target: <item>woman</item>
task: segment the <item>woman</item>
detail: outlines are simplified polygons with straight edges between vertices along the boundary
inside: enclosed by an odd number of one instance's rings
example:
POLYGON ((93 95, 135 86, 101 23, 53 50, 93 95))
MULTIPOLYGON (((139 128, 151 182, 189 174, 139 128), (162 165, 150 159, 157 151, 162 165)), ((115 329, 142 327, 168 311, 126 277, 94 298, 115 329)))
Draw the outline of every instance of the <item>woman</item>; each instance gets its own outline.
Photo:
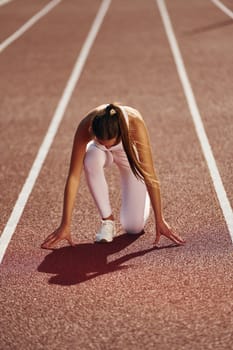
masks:
POLYGON ((87 183, 101 217, 101 226, 96 235, 95 242, 111 242, 116 234, 115 223, 109 200, 108 188, 104 174, 104 167, 109 166, 114 162, 118 166, 121 180, 122 196, 122 205, 120 215, 120 221, 125 231, 130 234, 138 234, 143 232, 144 226, 149 214, 149 207, 151 202, 155 218, 156 228, 155 245, 159 242, 160 236, 163 235, 178 244, 184 244, 184 240, 174 233, 163 217, 161 202, 160 189, 153 163, 152 154, 148 133, 143 118, 136 109, 116 104, 101 105, 90 112, 80 123, 75 134, 69 172, 65 188, 62 220, 60 226, 51 234, 47 238, 42 245, 42 248, 51 248, 61 240, 66 240, 73 246, 70 229, 71 223, 71 218, 76 194, 78 190, 82 168, 84 167, 87 183))

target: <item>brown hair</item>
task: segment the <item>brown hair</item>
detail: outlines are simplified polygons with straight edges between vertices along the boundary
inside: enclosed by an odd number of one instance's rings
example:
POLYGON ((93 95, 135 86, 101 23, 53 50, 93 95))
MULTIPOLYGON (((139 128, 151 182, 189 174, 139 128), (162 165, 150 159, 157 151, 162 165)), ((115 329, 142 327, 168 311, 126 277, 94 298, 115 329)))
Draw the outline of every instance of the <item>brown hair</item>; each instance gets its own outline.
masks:
POLYGON ((95 136, 101 140, 106 140, 114 138, 114 137, 121 138, 124 149, 132 171, 135 176, 139 179, 144 180, 146 175, 145 171, 142 168, 139 161, 132 141, 129 134, 128 126, 123 113, 122 108, 118 103, 113 103, 108 105, 105 109, 103 114, 95 116, 92 122, 92 130, 95 136))

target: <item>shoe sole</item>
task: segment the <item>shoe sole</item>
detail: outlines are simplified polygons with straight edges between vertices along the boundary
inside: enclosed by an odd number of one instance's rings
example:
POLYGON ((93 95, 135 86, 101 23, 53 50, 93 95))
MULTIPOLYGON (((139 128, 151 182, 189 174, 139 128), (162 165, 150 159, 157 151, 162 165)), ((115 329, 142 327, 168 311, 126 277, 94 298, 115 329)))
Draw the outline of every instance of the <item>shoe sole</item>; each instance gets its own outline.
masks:
POLYGON ((113 241, 114 240, 109 240, 102 238, 104 239, 96 240, 95 239, 95 243, 109 243, 113 241))

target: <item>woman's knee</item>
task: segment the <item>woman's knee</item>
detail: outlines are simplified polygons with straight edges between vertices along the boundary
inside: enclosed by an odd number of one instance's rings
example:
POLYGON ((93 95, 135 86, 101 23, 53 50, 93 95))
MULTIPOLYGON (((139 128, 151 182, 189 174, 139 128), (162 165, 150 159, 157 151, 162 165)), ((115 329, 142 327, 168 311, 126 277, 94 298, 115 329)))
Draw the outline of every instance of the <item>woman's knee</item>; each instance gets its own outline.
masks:
POLYGON ((121 218, 121 224, 123 228, 126 232, 126 233, 133 234, 137 234, 141 233, 144 229, 144 227, 145 223, 143 219, 138 220, 134 219, 133 221, 129 220, 126 219, 128 218, 121 218))

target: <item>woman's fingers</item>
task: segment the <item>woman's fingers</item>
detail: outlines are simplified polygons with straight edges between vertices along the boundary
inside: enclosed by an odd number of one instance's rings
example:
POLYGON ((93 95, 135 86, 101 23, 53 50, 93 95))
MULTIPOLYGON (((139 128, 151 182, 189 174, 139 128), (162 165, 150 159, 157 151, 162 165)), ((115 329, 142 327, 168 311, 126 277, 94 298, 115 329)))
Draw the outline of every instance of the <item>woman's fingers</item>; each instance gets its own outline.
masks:
POLYGON ((41 247, 44 248, 52 248, 52 246, 53 246, 60 240, 59 237, 50 237, 50 239, 46 239, 42 244, 41 247))
POLYGON ((175 243, 180 244, 184 244, 185 242, 185 240, 180 237, 172 230, 170 230, 170 239, 174 241, 175 243))
POLYGON ((44 242, 41 244, 41 248, 46 248, 48 249, 54 247, 59 241, 63 240, 67 240, 70 245, 73 246, 75 245, 72 239, 70 234, 66 235, 59 235, 59 234, 58 230, 56 230, 46 238, 44 242))
POLYGON ((54 240, 54 238, 52 237, 48 238, 41 244, 41 246, 42 248, 49 247, 54 240))
POLYGON ((45 240, 43 243, 44 244, 48 242, 53 239, 56 235, 56 232, 58 231, 55 231, 49 235, 45 240))
POLYGON ((156 238, 154 244, 157 245, 161 237, 161 235, 163 235, 174 242, 175 243, 181 245, 185 243, 185 240, 178 236, 171 228, 167 228, 166 230, 162 231, 163 230, 158 230, 156 233, 156 238))

